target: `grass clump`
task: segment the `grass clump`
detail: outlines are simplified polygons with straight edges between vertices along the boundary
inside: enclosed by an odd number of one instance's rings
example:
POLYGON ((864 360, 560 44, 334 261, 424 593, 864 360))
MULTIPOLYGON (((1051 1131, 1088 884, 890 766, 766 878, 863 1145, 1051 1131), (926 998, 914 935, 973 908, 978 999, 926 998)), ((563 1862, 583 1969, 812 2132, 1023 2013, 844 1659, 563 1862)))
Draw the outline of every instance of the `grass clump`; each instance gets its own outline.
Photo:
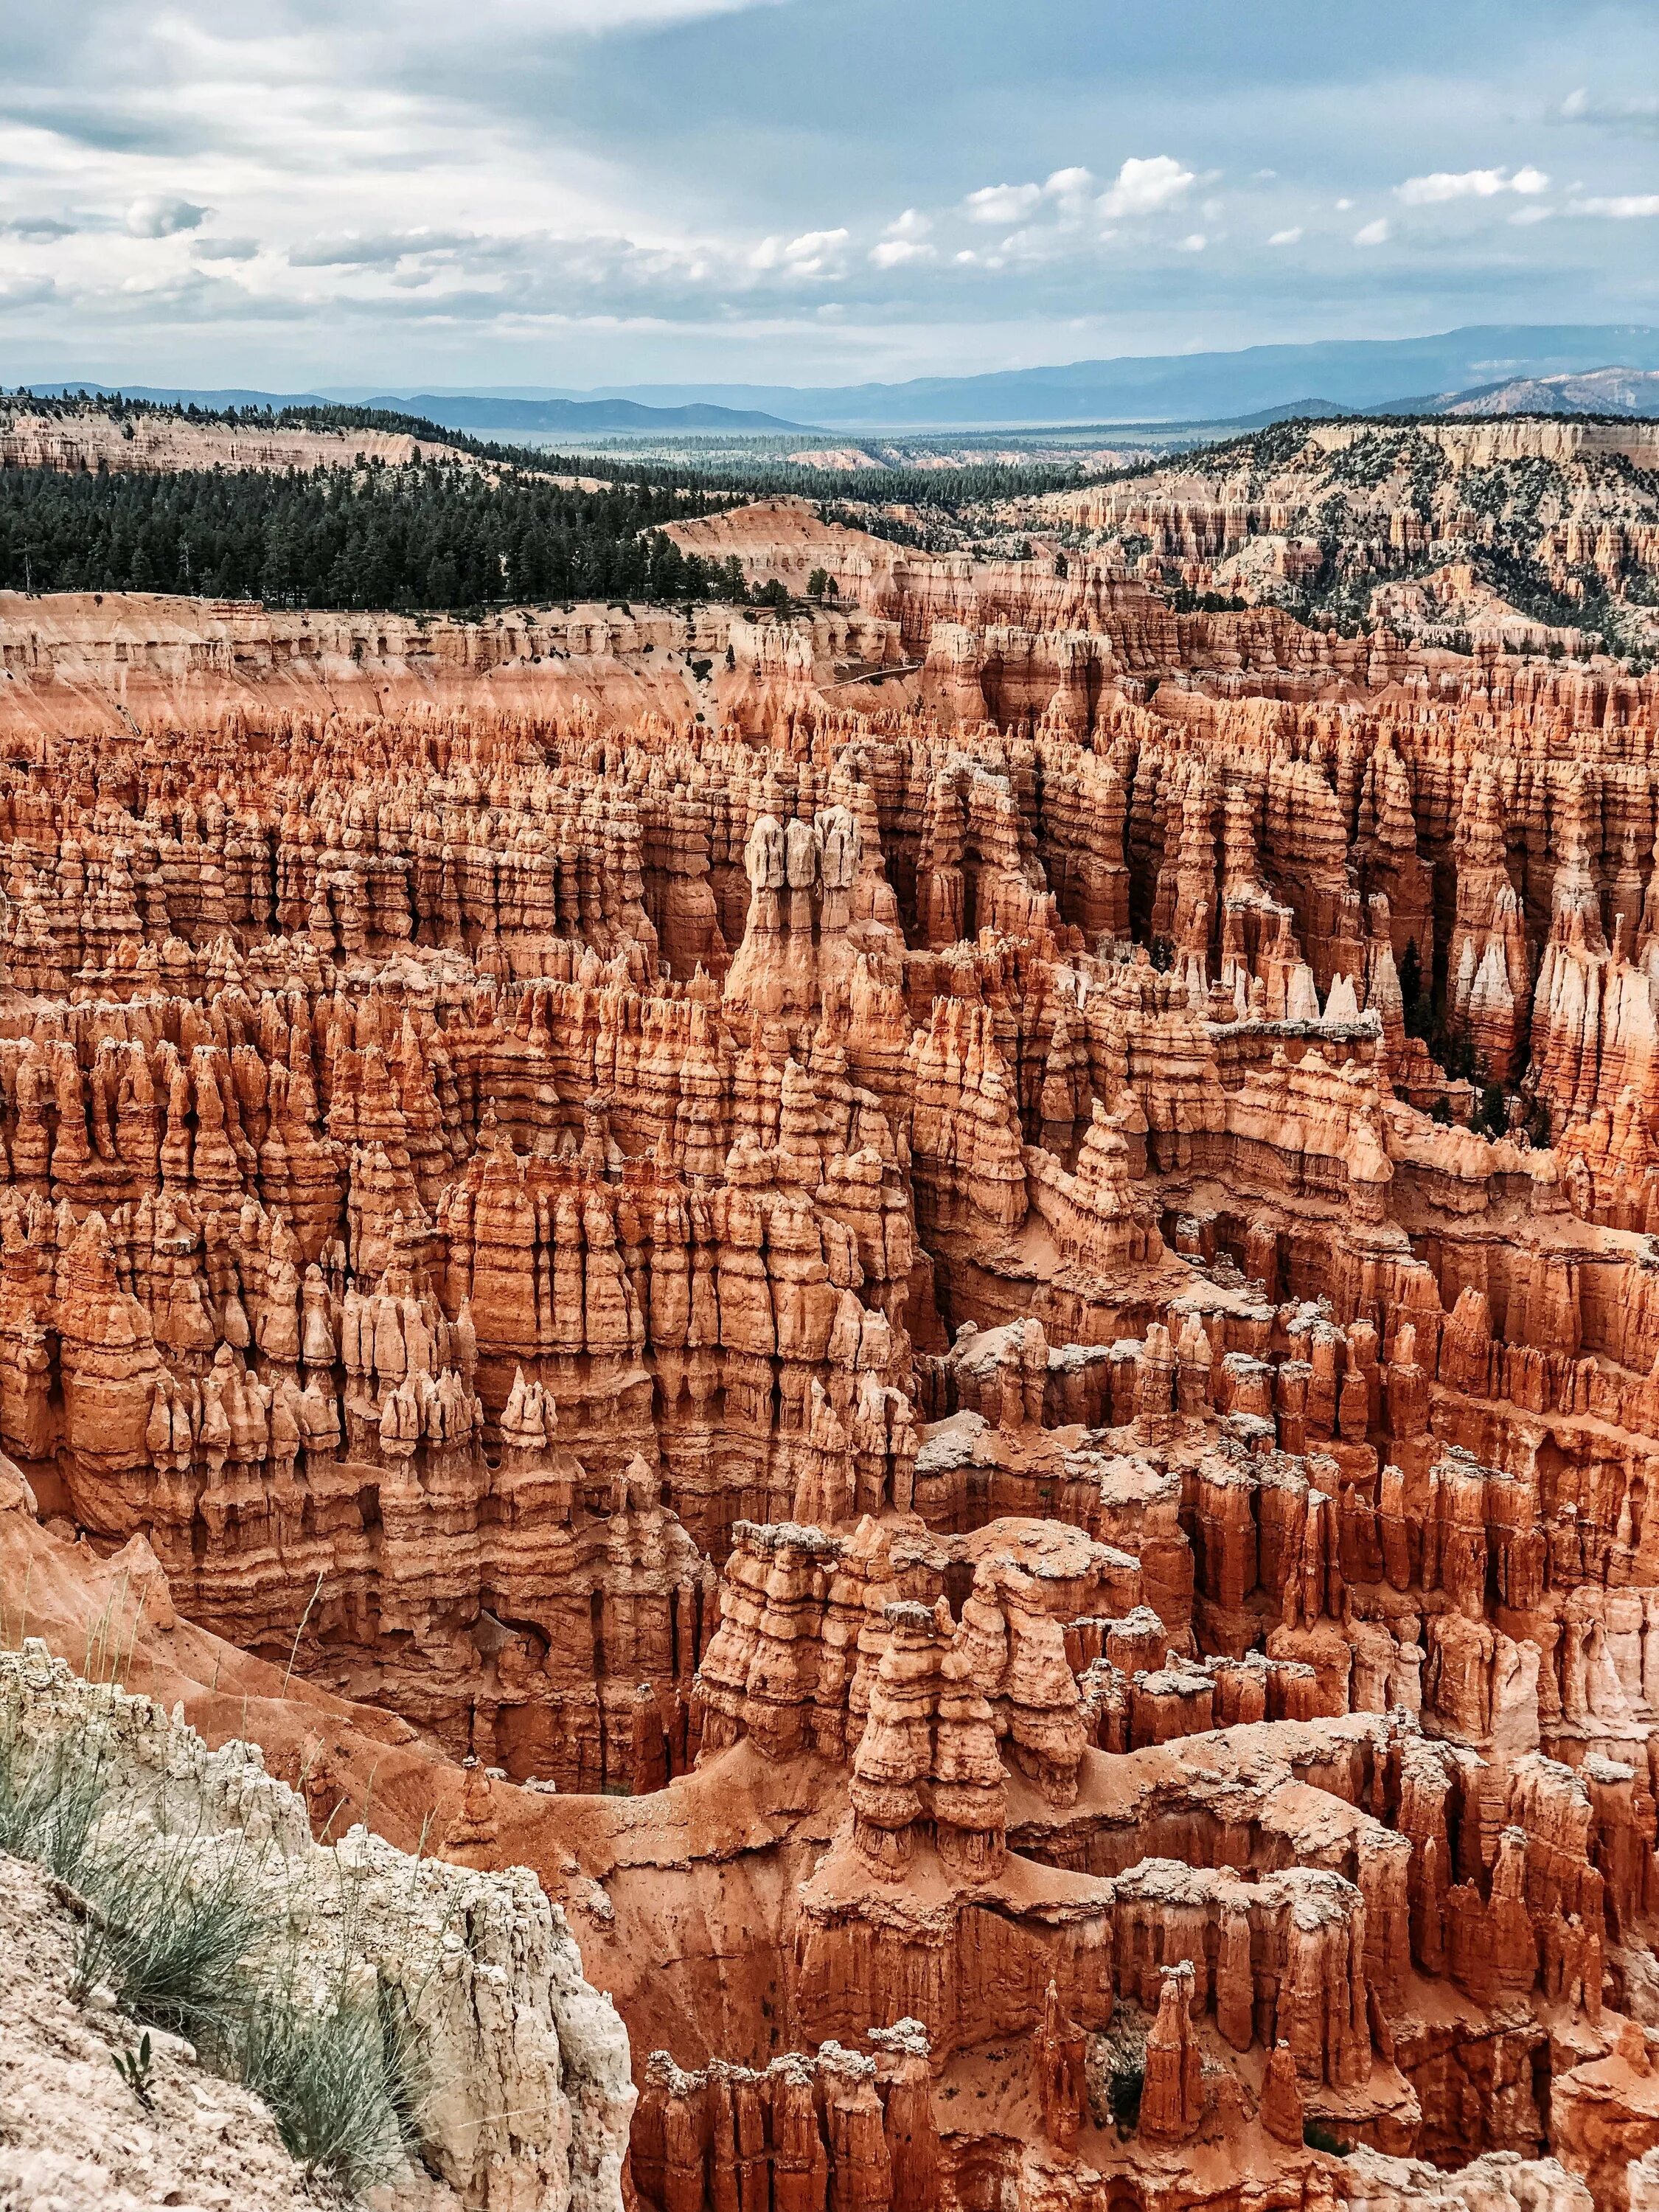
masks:
POLYGON ((25 1735, 21 1701, 14 1693, 0 1715, 0 1851, 39 1863, 64 1884, 77 1886, 86 1869, 106 1793, 106 1778, 100 1749, 59 1740, 46 1745, 25 1735))
POLYGON ((100 1984, 111 1989, 122 2009, 141 2022, 185 2037, 211 2055, 225 2045, 253 1998, 254 1960, 272 1933, 273 1917, 244 1845, 219 1857, 198 1836, 167 1839, 147 1854, 132 1849, 132 1838, 116 1836, 88 1860, 80 1880, 89 1905, 77 1949, 76 1981, 82 1991, 100 1984))
POLYGON ((260 2007, 245 2015, 235 2066, 240 2078, 270 2106, 289 2154, 308 2171, 357 2196, 398 2172, 416 2136, 415 2119, 421 2093, 412 2033, 396 1996, 381 1983, 372 1994, 352 1996, 342 1987, 331 2009, 308 2009, 290 2002, 260 2007))

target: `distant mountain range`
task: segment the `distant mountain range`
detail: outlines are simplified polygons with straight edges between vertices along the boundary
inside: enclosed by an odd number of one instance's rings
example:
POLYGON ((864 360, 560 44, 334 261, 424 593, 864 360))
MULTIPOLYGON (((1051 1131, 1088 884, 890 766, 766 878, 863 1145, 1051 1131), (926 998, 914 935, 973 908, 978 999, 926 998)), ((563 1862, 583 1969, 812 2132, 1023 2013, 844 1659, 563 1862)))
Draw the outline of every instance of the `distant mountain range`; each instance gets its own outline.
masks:
MULTIPOLYGON (((477 433, 659 431, 701 428, 710 432, 794 431, 809 426, 758 411, 702 403, 654 406, 618 398, 581 398, 420 392, 410 394, 354 394, 347 403, 420 416, 441 428, 477 433)), ((280 393, 240 388, 210 390, 142 386, 110 386, 82 379, 31 386, 30 390, 48 397, 82 392, 106 398, 118 390, 127 398, 222 410, 234 408, 321 406, 342 403, 342 394, 280 393)))
POLYGON ((1577 374, 1517 377, 1471 389, 1395 399, 1373 407, 1342 407, 1323 398, 1310 398, 1221 422, 1181 427, 1245 432, 1289 419, 1394 415, 1458 417, 1515 415, 1586 415, 1650 419, 1659 416, 1659 370, 1607 367, 1577 374))
POLYGON ((1644 418, 1659 416, 1659 370, 1605 368, 1582 374, 1516 379, 1492 386, 1436 400, 1432 411, 1449 416, 1525 413, 1621 415, 1644 418))
MULTIPOLYGON (((829 387, 693 383, 603 386, 591 392, 529 387, 388 392, 365 386, 295 394, 127 386, 131 397, 214 407, 347 403, 417 413, 442 428, 506 437, 529 433, 792 432, 801 429, 924 431, 1080 426, 1249 427, 1299 413, 1540 411, 1656 413, 1659 328, 1635 325, 1492 325, 1400 340, 1337 340, 1173 356, 1121 357, 976 375, 829 387)), ((33 387, 42 392, 106 391, 112 387, 74 382, 33 387)))
POLYGON ((472 394, 454 395, 424 392, 405 396, 377 396, 361 404, 416 414, 445 428, 481 433, 645 431, 702 429, 712 431, 795 431, 809 426, 762 411, 704 403, 654 405, 619 398, 523 399, 472 394))
MULTIPOLYGON (((974 375, 828 387, 702 383, 601 386, 588 392, 519 387, 473 395, 438 394, 451 404, 488 398, 625 400, 655 407, 709 404, 763 412, 822 428, 900 430, 1234 421, 1261 412, 1310 406, 1317 411, 1350 412, 1407 404, 1407 395, 1452 395, 1528 379, 1581 374, 1617 363, 1635 369, 1659 369, 1659 328, 1631 325, 1472 326, 1425 337, 1394 340, 1334 340, 1173 356, 1130 356, 974 375)), ((371 396, 362 388, 331 396, 362 401, 371 396)))

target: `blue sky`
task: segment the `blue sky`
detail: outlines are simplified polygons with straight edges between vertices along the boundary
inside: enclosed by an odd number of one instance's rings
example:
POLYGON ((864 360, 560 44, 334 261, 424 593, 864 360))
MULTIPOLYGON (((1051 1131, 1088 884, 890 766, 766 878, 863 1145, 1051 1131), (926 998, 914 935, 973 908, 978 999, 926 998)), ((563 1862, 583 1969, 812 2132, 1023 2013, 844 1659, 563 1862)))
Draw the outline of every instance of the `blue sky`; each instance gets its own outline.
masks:
POLYGON ((1335 336, 1397 336, 1484 321, 1659 321, 1659 9, 1559 0, 1391 0, 1385 9, 1273 0, 6 0, 5 72, 0 82, 0 378, 81 374, 131 382, 568 386, 673 379, 846 381, 1335 336))

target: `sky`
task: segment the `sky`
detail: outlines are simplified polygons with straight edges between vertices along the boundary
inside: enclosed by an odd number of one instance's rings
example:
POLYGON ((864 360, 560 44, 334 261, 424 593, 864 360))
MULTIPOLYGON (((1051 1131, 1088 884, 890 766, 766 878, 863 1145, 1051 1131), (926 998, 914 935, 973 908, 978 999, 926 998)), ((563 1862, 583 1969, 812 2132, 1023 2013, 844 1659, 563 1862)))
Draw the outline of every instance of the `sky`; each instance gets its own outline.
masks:
POLYGON ((0 79, 0 382, 82 374, 107 382, 411 390, 703 380, 829 384, 1336 337, 1404 337, 1476 322, 1659 322, 1659 12, 1650 0, 1391 0, 1386 8, 1279 0, 7 0, 0 79))

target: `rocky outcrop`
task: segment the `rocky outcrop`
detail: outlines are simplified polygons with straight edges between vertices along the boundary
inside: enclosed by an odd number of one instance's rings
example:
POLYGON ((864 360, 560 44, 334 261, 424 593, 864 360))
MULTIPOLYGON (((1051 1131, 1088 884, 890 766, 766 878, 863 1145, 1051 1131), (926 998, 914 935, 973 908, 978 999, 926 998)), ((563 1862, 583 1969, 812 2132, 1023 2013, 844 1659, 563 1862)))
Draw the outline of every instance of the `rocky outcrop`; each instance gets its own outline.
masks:
POLYGON ((621 2204, 621 2172, 633 2103, 625 2030, 609 2002, 586 1984, 565 1919, 526 1870, 469 1873, 438 1859, 412 1860, 359 1826, 331 1845, 313 1842, 304 1800, 266 1772, 257 1747, 233 1741, 215 1751, 149 1699, 78 1677, 32 1638, 19 1653, 0 1652, 0 1701, 11 1741, 50 1759, 54 1744, 93 1764, 103 1784, 97 1816, 103 1830, 125 1850, 164 1849, 163 1838, 185 1834, 204 1861, 267 1892, 282 1906, 296 1987, 314 1983, 319 2003, 343 1982, 370 1975, 409 2022, 416 2079, 429 2085, 413 2118, 417 2155, 456 2204, 472 2208, 530 2200, 557 2212, 605 2212, 621 2204))
POLYGON ((7 2085, 7 2138, 0 2148, 0 2190, 15 2204, 51 2204, 70 2212, 135 2212, 170 2197, 180 2203, 207 2197, 295 2212, 315 2203, 309 2176, 285 2148, 270 2114, 255 2096, 198 2067, 192 2047, 181 2037, 151 2030, 145 2100, 141 2104, 112 2062, 139 2053, 139 2033, 130 2021, 77 2000, 76 1957, 81 1926, 47 1875, 31 1863, 0 1857, 0 1917, 8 1960, 9 2002, 3 2045, 7 2085))

